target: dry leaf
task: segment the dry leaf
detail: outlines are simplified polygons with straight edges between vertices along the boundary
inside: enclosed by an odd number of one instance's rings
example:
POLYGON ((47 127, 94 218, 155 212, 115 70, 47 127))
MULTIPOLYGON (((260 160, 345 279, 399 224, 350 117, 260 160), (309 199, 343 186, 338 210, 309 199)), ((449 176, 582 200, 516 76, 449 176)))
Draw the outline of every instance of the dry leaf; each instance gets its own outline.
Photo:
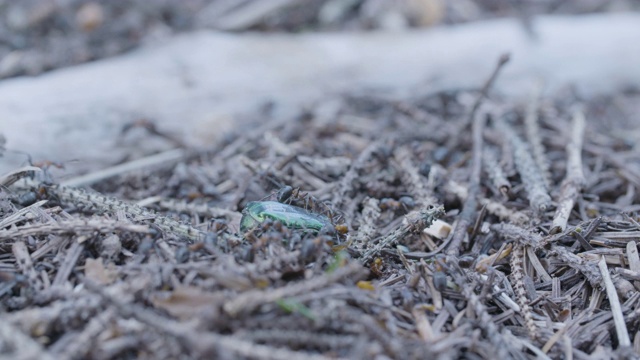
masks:
POLYGON ((170 314, 178 318, 185 319, 192 318, 200 315, 208 309, 213 310, 213 304, 217 303, 222 299, 219 295, 205 292, 198 288, 194 287, 178 287, 168 297, 156 296, 152 297, 151 301, 155 307, 165 310, 170 314))
POLYGON ((112 269, 104 267, 103 263, 101 258, 95 259, 88 258, 85 263, 85 276, 89 279, 100 284, 104 284, 104 285, 113 283, 117 277, 117 273, 112 269))

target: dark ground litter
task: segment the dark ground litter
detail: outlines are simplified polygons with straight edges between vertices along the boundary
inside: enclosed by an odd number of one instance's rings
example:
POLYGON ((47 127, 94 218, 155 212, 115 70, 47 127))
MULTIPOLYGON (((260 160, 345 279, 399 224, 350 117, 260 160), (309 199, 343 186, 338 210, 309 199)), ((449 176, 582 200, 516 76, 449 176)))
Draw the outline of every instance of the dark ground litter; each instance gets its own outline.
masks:
POLYGON ((605 98, 580 99, 568 92, 553 98, 533 98, 529 104, 509 103, 493 97, 484 101, 472 117, 480 92, 437 93, 400 101, 361 95, 326 100, 306 110, 294 119, 261 119, 249 132, 240 129, 225 142, 205 151, 188 152, 178 164, 134 171, 92 184, 90 192, 54 185, 31 187, 19 181, 0 194, 0 308, 0 353, 17 358, 251 358, 255 359, 324 358, 545 358, 630 358, 639 353, 640 299, 639 212, 640 154, 637 145, 640 94, 632 91, 605 98), (244 234, 238 233, 240 211, 250 201, 275 198, 285 185, 298 189, 285 201, 331 217, 339 232, 305 233, 272 221, 244 234), (437 216, 437 228, 424 232, 437 216))
POLYGON ((290 0, 267 1, 251 0, 186 0, 182 1, 164 0, 149 1, 143 0, 96 1, 78 0, 53 1, 49 0, 0 0, 0 78, 24 75, 35 75, 49 70, 108 57, 125 52, 142 44, 158 42, 172 34, 206 28, 234 31, 275 31, 298 32, 305 31, 396 30, 405 28, 452 24, 499 17, 519 17, 525 21, 538 14, 578 14, 617 11, 638 11, 640 4, 639 0, 558 0, 536 1, 484 0, 450 2, 442 0, 314 0, 310 1, 290 0))
MULTIPOLYGON (((186 149, 180 162, 143 168, 90 184, 90 191, 61 186, 44 171, 0 176, 0 354, 13 358, 251 358, 256 359, 323 358, 536 358, 632 358, 640 353, 640 260, 638 256, 640 164, 639 92, 631 90, 610 96, 584 99, 569 91, 523 104, 490 97, 474 112, 479 93, 462 91, 423 95, 401 101, 356 94, 326 100, 302 111, 295 119, 260 118, 249 131, 240 129, 209 150, 186 149), (245 234, 239 233, 240 212, 250 201, 276 200, 286 185, 295 189, 285 202, 331 218, 335 230, 316 234, 287 228, 272 220, 245 234)), ((107 57, 177 32, 213 27, 231 30, 288 31, 373 29, 455 23, 492 17, 595 12, 637 8, 638 1, 447 2, 446 10, 434 17, 416 17, 408 3, 432 6, 439 1, 393 2, 406 23, 385 17, 388 1, 355 1, 330 22, 325 8, 332 1, 316 1, 311 5, 284 5, 250 21, 237 21, 259 2, 226 9, 227 1, 172 1, 64 2, 0 0, 0 77, 28 74, 107 57)))

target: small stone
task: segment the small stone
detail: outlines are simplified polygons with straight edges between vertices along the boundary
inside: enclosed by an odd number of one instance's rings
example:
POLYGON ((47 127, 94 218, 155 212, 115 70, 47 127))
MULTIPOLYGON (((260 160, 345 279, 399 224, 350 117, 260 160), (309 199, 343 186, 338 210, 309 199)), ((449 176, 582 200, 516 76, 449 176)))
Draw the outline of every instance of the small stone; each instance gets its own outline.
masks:
POLYGON ((76 23, 78 27, 87 32, 92 31, 99 27, 103 24, 105 16, 103 7, 99 4, 95 2, 91 2, 83 5, 79 8, 76 14, 76 23))
POLYGON ((118 235, 114 234, 106 237, 102 242, 101 256, 105 258, 113 258, 119 255, 122 247, 121 242, 118 235))

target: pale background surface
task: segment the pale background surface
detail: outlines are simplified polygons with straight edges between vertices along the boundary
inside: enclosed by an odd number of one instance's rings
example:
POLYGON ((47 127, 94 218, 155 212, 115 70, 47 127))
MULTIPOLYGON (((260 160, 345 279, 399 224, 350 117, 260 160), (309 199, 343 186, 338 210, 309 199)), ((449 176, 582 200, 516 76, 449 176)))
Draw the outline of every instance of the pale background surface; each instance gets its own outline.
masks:
MULTIPOLYGON (((583 95, 601 94, 627 86, 640 87, 640 14, 610 14, 577 17, 537 17, 533 26, 539 38, 531 39, 517 20, 498 20, 472 23, 449 28, 437 28, 399 33, 348 33, 296 35, 230 34, 207 31, 178 35, 163 45, 138 49, 125 55, 54 71, 34 78, 24 77, 0 81, 0 132, 7 140, 7 149, 31 152, 35 159, 58 161, 78 160, 67 165, 66 175, 100 168, 119 161, 127 154, 138 156, 162 149, 165 144, 119 141, 121 126, 139 118, 153 119, 161 129, 174 133, 191 145, 207 145, 245 118, 257 115, 265 103, 273 101, 276 116, 287 116, 300 106, 336 93, 372 91, 398 95, 447 89, 478 88, 490 73, 500 53, 510 52, 513 59, 501 74, 495 91, 503 96, 524 97, 530 90, 533 79, 545 80, 547 93, 572 85, 583 95)), ((8 152, 0 161, 0 173, 25 163, 25 156, 8 152)))

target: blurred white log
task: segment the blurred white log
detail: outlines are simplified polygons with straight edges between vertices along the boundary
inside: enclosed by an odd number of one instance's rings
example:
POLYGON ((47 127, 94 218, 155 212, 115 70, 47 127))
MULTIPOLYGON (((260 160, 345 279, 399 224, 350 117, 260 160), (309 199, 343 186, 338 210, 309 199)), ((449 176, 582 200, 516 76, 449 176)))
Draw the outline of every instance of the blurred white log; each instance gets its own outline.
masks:
MULTIPOLYGON (((490 73, 500 53, 511 52, 512 59, 498 79, 495 88, 501 94, 520 98, 529 93, 533 79, 544 79, 548 93, 571 84, 584 95, 610 92, 624 86, 640 86, 640 14, 609 14, 577 17, 540 17, 533 22, 537 39, 530 38, 517 20, 499 20, 401 33, 332 33, 293 35, 287 34, 232 34, 212 32, 196 32, 178 36, 163 44, 139 49, 125 55, 51 72, 38 77, 9 79, 0 82, 0 133, 6 137, 8 149, 28 151, 37 158, 55 161, 81 160, 69 165, 69 173, 98 168, 119 161, 127 154, 141 154, 161 145, 119 140, 123 124, 142 117, 153 119, 160 128, 171 132, 192 144, 208 144, 237 123, 238 115, 256 113, 265 102, 274 101, 277 116, 289 115, 291 110, 330 94, 369 91, 398 95, 447 89, 478 88, 490 73)), ((0 174, 19 165, 26 158, 6 153, 0 160, 0 174)))

